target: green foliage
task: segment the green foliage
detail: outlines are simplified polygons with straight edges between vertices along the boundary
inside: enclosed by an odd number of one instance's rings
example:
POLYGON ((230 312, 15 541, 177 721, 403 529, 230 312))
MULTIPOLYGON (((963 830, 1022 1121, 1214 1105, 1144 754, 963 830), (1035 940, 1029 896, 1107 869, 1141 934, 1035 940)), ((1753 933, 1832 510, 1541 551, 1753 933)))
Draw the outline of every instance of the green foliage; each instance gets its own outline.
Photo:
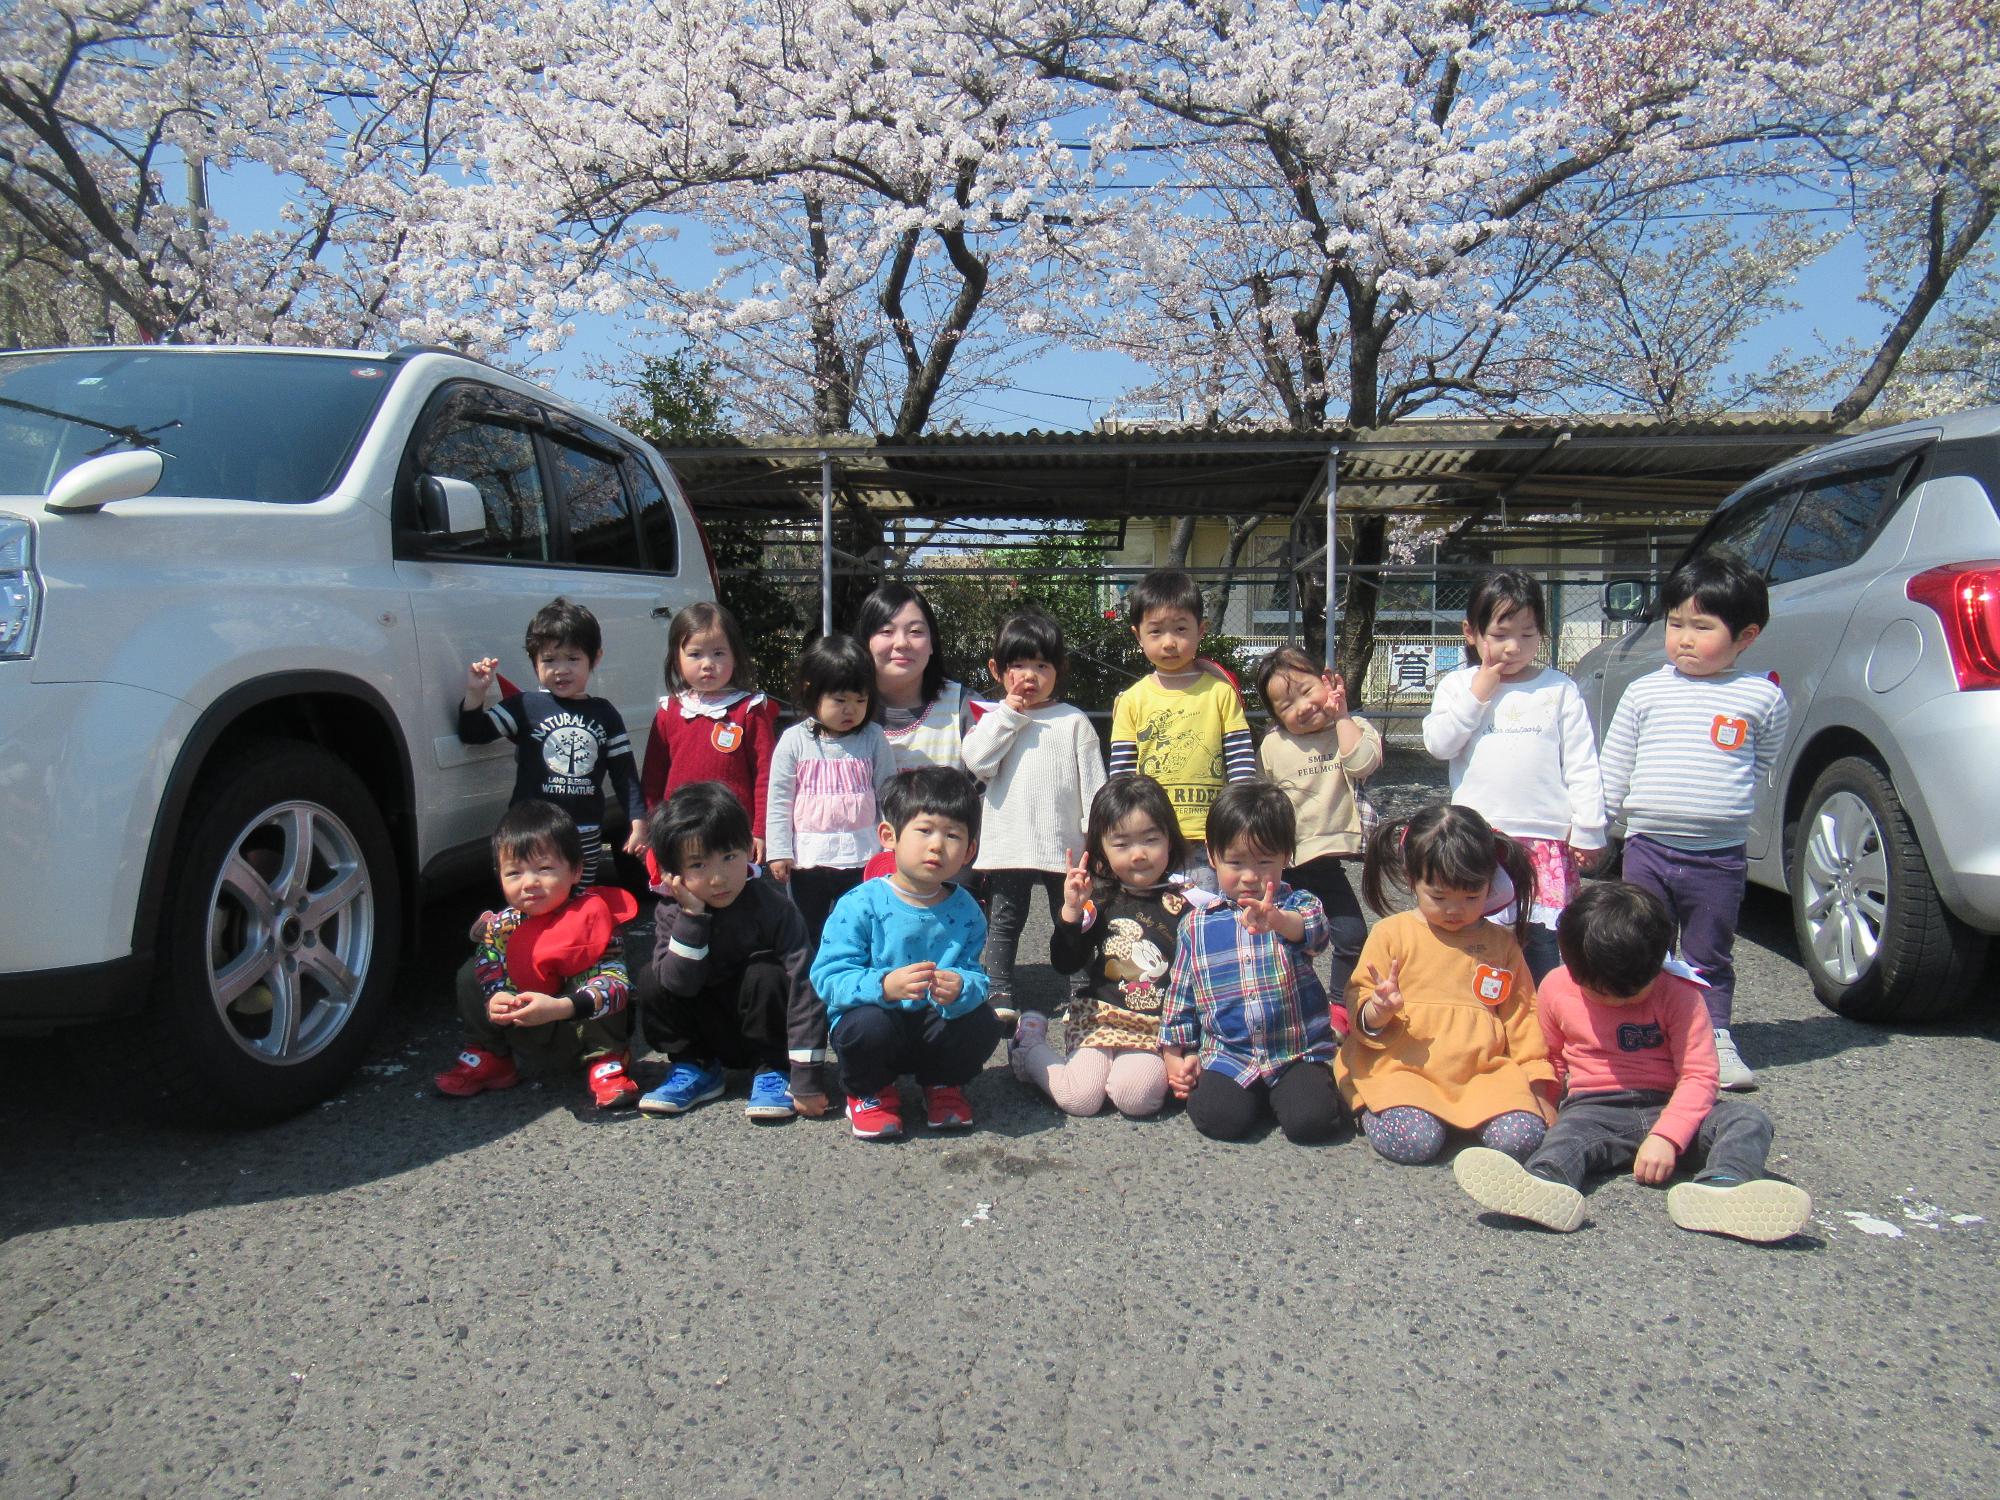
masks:
MULTIPOLYGON (((754 521, 709 518, 703 524, 720 578, 720 601, 741 624, 760 688, 779 698, 790 699, 792 667, 803 640, 806 615, 791 596, 762 574, 767 551, 760 526, 754 521)), ((617 419, 634 431, 664 446, 699 446, 728 437, 727 406, 714 381, 713 364, 680 353, 647 357, 631 386, 634 396, 614 409, 617 419)))

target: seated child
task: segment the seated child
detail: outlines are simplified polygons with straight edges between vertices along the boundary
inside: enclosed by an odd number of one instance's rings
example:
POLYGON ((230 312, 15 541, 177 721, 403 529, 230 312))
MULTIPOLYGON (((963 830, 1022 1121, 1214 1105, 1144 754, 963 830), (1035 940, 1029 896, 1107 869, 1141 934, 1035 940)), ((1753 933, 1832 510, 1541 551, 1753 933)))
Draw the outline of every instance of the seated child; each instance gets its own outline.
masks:
POLYGON ((812 947, 801 915, 776 881, 750 878, 752 837, 749 813, 728 788, 716 781, 690 782, 673 792, 648 818, 648 837, 669 900, 659 908, 651 972, 640 979, 640 1004, 649 1034, 673 1064, 666 1080, 639 1100, 639 1110, 652 1115, 678 1115, 725 1092, 724 1067, 753 1069, 746 1115, 756 1121, 791 1119, 795 1112, 817 1117, 827 1108, 821 1075, 826 1043, 825 1011, 808 978, 812 947))
POLYGON ((1344 1115, 1327 1066, 1337 1050, 1328 1001, 1312 962, 1329 942, 1324 908, 1312 893, 1280 885, 1280 875, 1295 853, 1296 821, 1290 801, 1274 783, 1255 781, 1227 785, 1210 805, 1204 826, 1205 846, 1221 898, 1183 920, 1160 1034, 1170 1091, 1188 1101, 1188 1114, 1200 1134, 1235 1141, 1247 1135, 1267 1103, 1287 1139, 1301 1145, 1331 1140, 1338 1132, 1344 1115))
POLYGON ((628 1071, 628 983, 617 929, 637 916, 637 900, 611 886, 578 889, 583 878, 584 842, 570 814, 544 801, 522 801, 509 808, 493 834, 493 852, 507 907, 475 928, 476 956, 459 974, 457 1004, 469 1041, 456 1066, 435 1076, 438 1091, 458 1098, 514 1086, 519 1080, 517 1056, 541 1072, 581 1061, 595 1106, 602 1110, 631 1104, 639 1092, 628 1071))
POLYGON ((878 839, 894 855, 895 869, 885 878, 867 880, 841 898, 827 921, 810 974, 831 1021, 830 1041, 839 1058, 849 1120, 857 1138, 894 1139, 904 1129, 895 1081, 911 1073, 921 1087, 932 1129, 967 1128, 974 1118, 961 1088, 979 1073, 1003 1033, 1000 1021, 987 1000, 989 980, 980 960, 986 936, 985 920, 972 896, 952 881, 975 853, 981 810, 978 789, 964 770, 928 765, 900 772, 884 789, 878 839))
POLYGON ((1664 971, 1661 963, 1674 936, 1674 920, 1656 896, 1634 885, 1611 883, 1590 887, 1564 909, 1557 930, 1564 966, 1552 972, 1539 992, 1538 1008, 1551 1059, 1568 1089, 1555 1123, 1525 1165, 1495 1151, 1463 1151, 1453 1166, 1459 1184, 1483 1207, 1562 1231, 1577 1229, 1584 1215, 1580 1186, 1588 1173, 1617 1171, 1630 1162, 1635 1180, 1654 1187, 1666 1183, 1683 1159, 1700 1164, 1692 1179, 1667 1191, 1667 1214, 1679 1227, 1760 1242, 1782 1240, 1805 1227, 1812 1201, 1801 1188, 1763 1176, 1773 1125, 1756 1105, 1718 1092, 1718 1062, 1709 1014, 1698 984, 1664 971))
POLYGON ((1392 883, 1413 895, 1416 909, 1384 917, 1367 938, 1346 998, 1353 1023, 1335 1065, 1341 1092, 1376 1152, 1394 1162, 1416 1165, 1439 1157, 1451 1129, 1476 1131, 1484 1145, 1523 1158, 1537 1147, 1554 1116, 1555 1079, 1534 1009, 1534 985, 1519 942, 1529 920, 1528 902, 1495 899, 1495 878, 1504 870, 1515 891, 1533 890, 1533 866, 1522 844, 1496 832, 1470 807, 1442 803, 1380 826, 1369 841, 1363 876, 1364 898, 1379 913, 1387 910, 1385 887, 1392 883), (1487 920, 1487 911, 1514 904, 1519 920, 1512 930, 1487 920))
POLYGON ((1380 731, 1349 711, 1344 681, 1335 673, 1317 666, 1298 647, 1284 646, 1272 652, 1260 666, 1255 685, 1274 721, 1258 749, 1259 766, 1291 799, 1298 822, 1297 865, 1285 873, 1286 882, 1317 895, 1327 913, 1332 954, 1330 976, 1336 1029, 1344 1033, 1349 1027, 1343 996, 1367 934, 1367 924, 1343 864, 1361 853, 1366 834, 1357 786, 1382 765, 1383 751, 1380 731))
POLYGON ((1046 1018, 1033 1010, 1022 1016, 1009 1056, 1016 1076, 1044 1091, 1066 1114, 1086 1116, 1099 1112, 1107 1098, 1127 1117, 1157 1114, 1168 1090, 1158 1033, 1180 919, 1190 907, 1186 895, 1167 878, 1184 860, 1183 835, 1163 789, 1148 777, 1127 774, 1102 785, 1091 802, 1084 859, 1071 860, 1050 947, 1050 963, 1065 975, 1084 970, 1086 987, 1072 1002, 1067 1030, 1071 1049, 1066 1060, 1048 1041, 1046 1018))

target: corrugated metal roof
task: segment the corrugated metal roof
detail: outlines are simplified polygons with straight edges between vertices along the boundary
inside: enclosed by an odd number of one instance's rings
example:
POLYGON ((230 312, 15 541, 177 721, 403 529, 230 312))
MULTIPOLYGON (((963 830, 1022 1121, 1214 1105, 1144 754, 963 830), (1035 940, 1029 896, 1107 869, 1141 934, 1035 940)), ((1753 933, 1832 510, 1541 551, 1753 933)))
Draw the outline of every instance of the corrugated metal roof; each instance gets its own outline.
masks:
POLYGON ((1603 524, 1612 512, 1700 512, 1774 463, 1840 435, 1829 419, 1746 416, 1688 422, 1614 416, 1589 418, 1417 419, 1378 429, 1332 429, 1316 432, 1193 429, 1078 433, 940 434, 907 441, 859 436, 770 438, 663 451, 700 513, 796 518, 819 511, 822 458, 831 459, 840 497, 888 515, 1046 519, 1203 513, 1291 515, 1317 496, 1329 456, 1338 454, 1338 500, 1342 512, 1373 511, 1476 520, 1488 513, 1560 511, 1603 524))

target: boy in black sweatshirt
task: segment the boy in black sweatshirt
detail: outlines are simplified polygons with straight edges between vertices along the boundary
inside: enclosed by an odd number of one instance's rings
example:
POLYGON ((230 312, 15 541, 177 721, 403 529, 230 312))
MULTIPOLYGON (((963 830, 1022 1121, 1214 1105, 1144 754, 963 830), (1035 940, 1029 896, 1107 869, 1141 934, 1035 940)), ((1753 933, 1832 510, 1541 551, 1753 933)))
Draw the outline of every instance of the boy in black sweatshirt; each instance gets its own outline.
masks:
POLYGON ((717 782, 698 782, 682 787, 652 813, 646 830, 667 897, 655 919, 655 946, 650 973, 639 994, 649 1035, 674 1064, 665 1082, 641 1098, 637 1107, 647 1114, 678 1115, 725 1092, 725 1067, 754 1070, 746 1113, 753 1121, 822 1115, 827 1103, 822 1077, 828 1031, 824 1007, 809 979, 812 946, 798 910, 773 880, 751 878, 751 832, 748 814, 733 794, 717 782))

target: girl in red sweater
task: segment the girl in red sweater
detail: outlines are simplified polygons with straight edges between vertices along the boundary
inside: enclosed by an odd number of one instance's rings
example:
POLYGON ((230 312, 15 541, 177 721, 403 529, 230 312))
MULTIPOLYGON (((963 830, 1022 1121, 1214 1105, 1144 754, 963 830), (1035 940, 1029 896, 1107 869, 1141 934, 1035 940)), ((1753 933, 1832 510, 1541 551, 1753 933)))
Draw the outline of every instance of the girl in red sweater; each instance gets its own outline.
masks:
POLYGON ((644 757, 641 786, 649 811, 682 786, 701 781, 718 781, 734 793, 750 815, 754 860, 764 859, 765 804, 776 737, 778 706, 755 688, 753 668, 737 620, 721 605, 701 602, 677 612, 670 627, 664 666, 668 695, 660 699, 644 757))

